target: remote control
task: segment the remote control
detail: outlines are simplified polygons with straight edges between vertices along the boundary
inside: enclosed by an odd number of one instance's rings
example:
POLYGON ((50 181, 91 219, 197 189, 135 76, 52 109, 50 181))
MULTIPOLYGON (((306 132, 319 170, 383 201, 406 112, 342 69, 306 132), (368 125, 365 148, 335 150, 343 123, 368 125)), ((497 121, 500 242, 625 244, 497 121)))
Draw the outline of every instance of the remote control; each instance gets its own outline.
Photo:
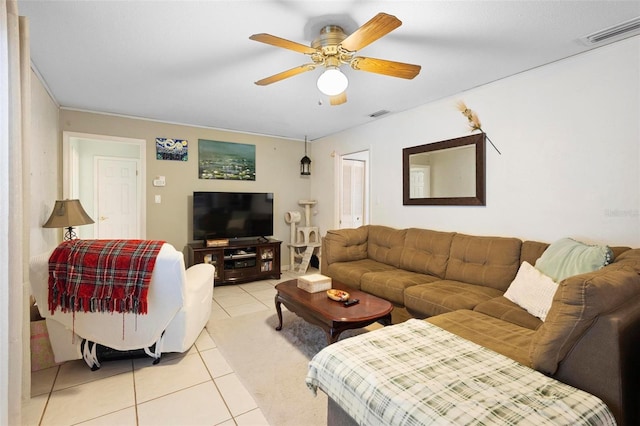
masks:
POLYGON ((344 304, 345 307, 348 307, 356 304, 359 303, 359 299, 350 299, 352 300, 345 301, 344 304))

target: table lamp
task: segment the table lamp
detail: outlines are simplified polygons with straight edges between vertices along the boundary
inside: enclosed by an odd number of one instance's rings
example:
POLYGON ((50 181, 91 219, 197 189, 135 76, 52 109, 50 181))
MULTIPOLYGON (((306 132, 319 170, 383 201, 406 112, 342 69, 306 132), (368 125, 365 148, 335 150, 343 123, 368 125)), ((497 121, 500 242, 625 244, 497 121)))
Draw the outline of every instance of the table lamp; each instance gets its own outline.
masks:
POLYGON ((79 200, 74 199, 72 200, 58 200, 56 201, 52 212, 48 220, 43 226, 45 228, 67 228, 64 237, 65 241, 78 238, 72 227, 76 226, 84 225, 94 223, 82 206, 79 200))

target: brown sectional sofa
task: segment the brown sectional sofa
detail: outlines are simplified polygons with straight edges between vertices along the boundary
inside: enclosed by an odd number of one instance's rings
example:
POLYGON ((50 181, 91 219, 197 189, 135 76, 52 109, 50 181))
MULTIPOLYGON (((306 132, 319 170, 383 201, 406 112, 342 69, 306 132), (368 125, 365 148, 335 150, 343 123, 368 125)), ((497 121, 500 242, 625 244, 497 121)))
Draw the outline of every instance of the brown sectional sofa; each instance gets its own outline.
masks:
POLYGON ((544 322, 503 296, 524 260, 533 265, 550 244, 512 238, 477 236, 415 228, 397 229, 381 226, 369 225, 358 228, 328 231, 323 240, 321 273, 349 286, 389 300, 394 304, 393 321, 399 322, 411 317, 422 318, 447 330, 505 355, 519 362, 597 396, 609 406, 619 424, 640 424, 640 325, 640 250, 626 247, 612 247, 615 260, 605 268, 565 279, 559 285, 547 317, 544 322))

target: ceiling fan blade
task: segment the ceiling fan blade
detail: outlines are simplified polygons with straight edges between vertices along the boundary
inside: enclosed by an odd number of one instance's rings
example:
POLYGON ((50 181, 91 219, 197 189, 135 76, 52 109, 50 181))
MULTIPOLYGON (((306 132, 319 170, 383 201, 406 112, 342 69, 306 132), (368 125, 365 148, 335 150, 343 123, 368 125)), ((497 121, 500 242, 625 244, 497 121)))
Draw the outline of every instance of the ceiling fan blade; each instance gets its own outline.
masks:
POLYGON ((382 37, 401 25, 402 23, 399 19, 392 15, 384 13, 379 13, 342 41, 341 46, 345 49, 352 52, 357 51, 361 49, 382 37))
POLYGON ((350 62, 352 69, 359 70, 395 77, 407 79, 413 79, 421 71, 421 65, 416 65, 380 59, 362 57, 356 57, 350 62))
POLYGON ((255 82, 256 85, 265 86, 285 79, 311 70, 315 69, 316 65, 312 63, 308 63, 279 73, 255 82))
POLYGON ((317 50, 311 47, 275 36, 269 34, 262 33, 258 34, 255 34, 249 37, 252 40, 261 42, 267 44, 291 50, 301 53, 310 55, 316 53, 317 50))
POLYGON ((346 90, 341 93, 330 97, 330 105, 334 106, 346 103, 347 99, 346 90))

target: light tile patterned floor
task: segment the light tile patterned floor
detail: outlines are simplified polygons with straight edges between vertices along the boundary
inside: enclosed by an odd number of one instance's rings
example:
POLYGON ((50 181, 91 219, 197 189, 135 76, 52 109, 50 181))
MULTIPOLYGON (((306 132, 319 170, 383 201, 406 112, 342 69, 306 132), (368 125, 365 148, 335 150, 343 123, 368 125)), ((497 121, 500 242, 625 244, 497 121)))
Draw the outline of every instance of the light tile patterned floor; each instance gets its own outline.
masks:
MULTIPOLYGON (((59 366, 32 373, 32 399, 22 406, 23 425, 118 425, 122 426, 169 425, 269 425, 253 399, 229 365, 205 329, 190 350, 183 354, 164 354, 159 364, 152 365, 150 358, 133 359, 104 362, 99 370, 92 372, 82 360, 67 362, 59 366)), ((296 277, 294 273, 284 272, 281 279, 215 287, 211 319, 229 318, 263 310, 274 309, 275 284, 296 277)))

